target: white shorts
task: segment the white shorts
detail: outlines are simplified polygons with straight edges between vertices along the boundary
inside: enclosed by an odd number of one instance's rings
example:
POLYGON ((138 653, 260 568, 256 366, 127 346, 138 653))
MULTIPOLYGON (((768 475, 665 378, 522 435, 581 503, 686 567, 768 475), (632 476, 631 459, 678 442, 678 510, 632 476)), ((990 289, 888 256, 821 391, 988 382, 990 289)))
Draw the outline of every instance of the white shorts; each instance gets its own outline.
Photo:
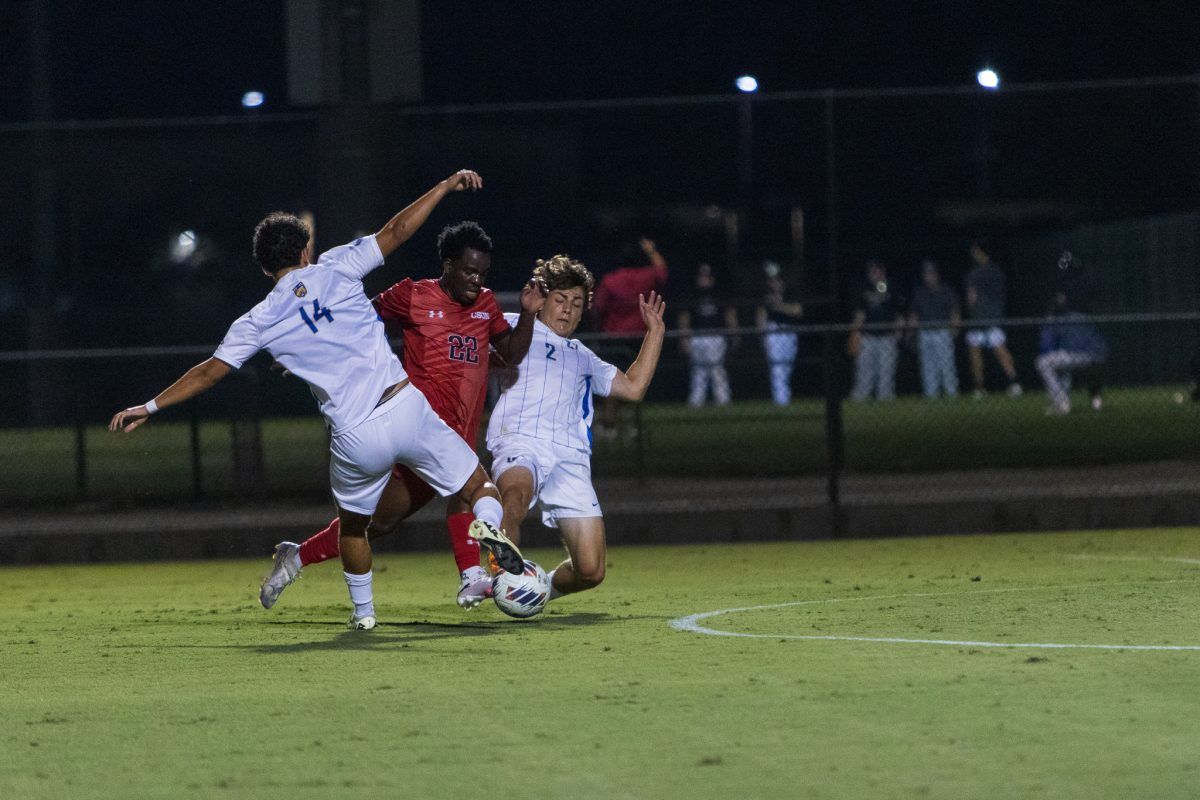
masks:
POLYGON ((603 517, 591 479, 590 455, 580 450, 521 435, 509 435, 498 438, 491 450, 493 456, 492 475, 496 481, 508 470, 515 467, 525 467, 533 475, 534 493, 530 508, 536 503, 541 506, 543 523, 548 527, 558 527, 558 520, 566 518, 603 517))
POLYGON ((1005 345, 1006 341, 1005 333, 998 327, 975 329, 966 331, 965 338, 968 346, 975 348, 985 348, 993 349, 1005 345))
POLYGON ((433 410, 425 397, 416 387, 409 385, 374 411, 366 420, 353 428, 331 438, 330 481, 332 492, 340 508, 366 515, 372 515, 396 462, 407 466, 442 496, 452 495, 465 485, 479 463, 476 453, 433 410))

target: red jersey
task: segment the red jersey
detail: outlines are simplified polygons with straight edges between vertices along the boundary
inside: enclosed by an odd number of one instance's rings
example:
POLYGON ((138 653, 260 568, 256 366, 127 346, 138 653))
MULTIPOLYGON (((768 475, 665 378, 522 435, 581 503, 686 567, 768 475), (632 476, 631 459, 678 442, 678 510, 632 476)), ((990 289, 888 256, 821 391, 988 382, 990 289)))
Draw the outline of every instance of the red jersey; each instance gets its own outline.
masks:
POLYGON ((401 325, 404 344, 403 362, 412 382, 426 397, 437 414, 473 447, 486 393, 489 345, 493 338, 511 330, 491 290, 483 288, 472 306, 463 306, 449 297, 436 279, 413 280, 405 279, 384 291, 372 300, 381 320, 401 325))
POLYGON ((648 295, 651 290, 661 292, 667 278, 667 270, 664 264, 661 268, 651 266, 636 268, 622 268, 608 274, 600 281, 593 299, 593 307, 599 317, 601 330, 605 332, 638 334, 646 332, 638 304, 638 294, 648 295))

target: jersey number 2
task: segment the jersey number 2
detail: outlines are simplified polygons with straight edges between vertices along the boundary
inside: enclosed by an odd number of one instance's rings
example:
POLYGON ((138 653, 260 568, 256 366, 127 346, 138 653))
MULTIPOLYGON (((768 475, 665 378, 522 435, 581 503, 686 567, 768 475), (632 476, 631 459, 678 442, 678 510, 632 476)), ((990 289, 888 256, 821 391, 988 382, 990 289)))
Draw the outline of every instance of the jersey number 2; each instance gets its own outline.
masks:
POLYGON ((299 312, 304 322, 314 334, 319 332, 315 321, 323 318, 330 322, 334 319, 328 307, 321 307, 318 300, 313 300, 313 313, 311 319, 304 307, 299 308, 299 312))

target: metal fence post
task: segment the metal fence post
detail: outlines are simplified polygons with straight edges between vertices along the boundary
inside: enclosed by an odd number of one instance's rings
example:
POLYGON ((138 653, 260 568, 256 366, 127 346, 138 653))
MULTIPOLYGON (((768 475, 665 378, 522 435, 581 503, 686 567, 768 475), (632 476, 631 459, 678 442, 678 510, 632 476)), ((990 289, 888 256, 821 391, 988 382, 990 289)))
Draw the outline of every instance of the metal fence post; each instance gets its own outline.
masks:
POLYGON ((827 331, 824 337, 824 381, 827 469, 827 495, 831 516, 831 534, 836 537, 846 533, 840 497, 840 480, 844 462, 844 428, 843 424, 841 386, 837 378, 838 350, 838 334, 833 331, 827 331))

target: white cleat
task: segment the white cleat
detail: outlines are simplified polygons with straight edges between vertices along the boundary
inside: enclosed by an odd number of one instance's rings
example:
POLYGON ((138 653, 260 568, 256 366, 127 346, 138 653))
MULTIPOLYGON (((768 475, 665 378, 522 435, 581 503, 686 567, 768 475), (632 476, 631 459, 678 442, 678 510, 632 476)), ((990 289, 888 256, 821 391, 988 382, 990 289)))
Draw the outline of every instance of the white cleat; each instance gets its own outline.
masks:
POLYGON ((360 617, 352 615, 348 623, 348 628, 352 630, 358 630, 369 631, 376 627, 376 619, 373 615, 368 615, 360 617))
POLYGON ((466 610, 472 610, 482 603, 486 599, 492 596, 492 577, 481 567, 471 567, 461 573, 460 589, 457 595, 456 601, 459 606, 466 610))
POLYGON ((264 608, 269 609, 273 607, 284 589, 292 583, 300 576, 301 569, 298 553, 301 545, 291 542, 284 541, 276 545, 275 550, 274 564, 272 570, 264 579, 260 587, 260 602, 264 608))
POLYGON ((493 555, 501 568, 512 575, 521 575, 524 570, 524 560, 517 546, 500 530, 482 520, 476 519, 470 524, 468 535, 473 539, 479 542, 480 546, 493 555))

